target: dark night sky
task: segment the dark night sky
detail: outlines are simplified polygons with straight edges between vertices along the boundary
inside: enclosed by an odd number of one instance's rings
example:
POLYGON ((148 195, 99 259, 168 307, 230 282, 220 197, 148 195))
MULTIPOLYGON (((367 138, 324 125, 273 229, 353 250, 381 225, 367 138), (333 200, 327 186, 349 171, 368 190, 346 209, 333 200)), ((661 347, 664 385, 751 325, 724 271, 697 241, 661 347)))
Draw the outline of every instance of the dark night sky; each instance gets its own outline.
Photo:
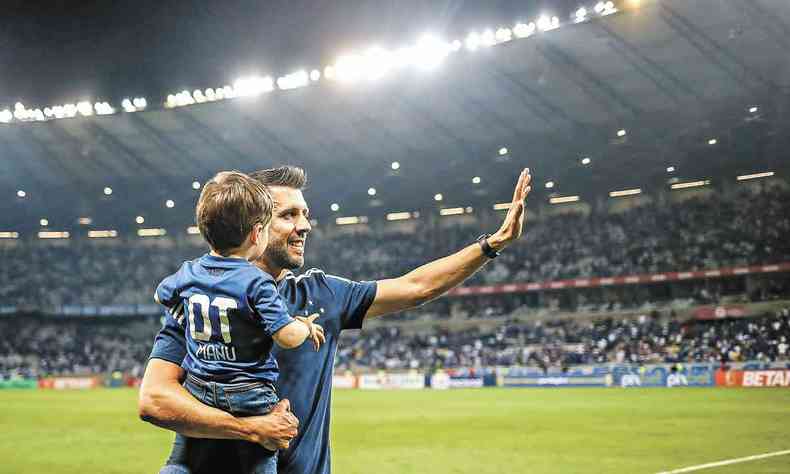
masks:
POLYGON ((205 0, 201 1, 169 0, 114 1, 110 0, 4 0, 0 13, 0 108, 11 107, 18 100, 29 106, 40 107, 85 99, 119 101, 122 97, 143 95, 157 102, 168 93, 188 89, 219 86, 245 74, 285 74, 300 68, 317 67, 329 64, 340 54, 373 45, 396 47, 413 42, 419 34, 430 31, 450 39, 463 36, 471 30, 530 20, 543 11, 565 17, 583 3, 577 0, 367 0, 205 0))

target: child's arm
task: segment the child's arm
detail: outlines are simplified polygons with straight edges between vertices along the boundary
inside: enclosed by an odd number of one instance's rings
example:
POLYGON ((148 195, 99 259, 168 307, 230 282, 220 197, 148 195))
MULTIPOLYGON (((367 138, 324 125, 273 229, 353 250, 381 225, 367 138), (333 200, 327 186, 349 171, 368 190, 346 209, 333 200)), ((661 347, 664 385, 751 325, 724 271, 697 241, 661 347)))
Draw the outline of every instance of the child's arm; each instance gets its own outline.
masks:
POLYGON ((267 334, 271 336, 276 344, 285 349, 290 349, 298 347, 310 337, 317 351, 325 340, 323 328, 313 322, 319 315, 315 314, 308 317, 291 317, 285 304, 277 289, 276 284, 270 276, 266 275, 260 281, 256 282, 254 291, 255 309, 267 334))
POLYGON ((290 349, 298 347, 305 342, 308 338, 312 340, 315 350, 318 351, 321 345, 325 340, 324 332, 322 327, 313 321, 319 317, 318 313, 307 317, 296 317, 294 321, 285 326, 273 335, 274 341, 281 347, 285 349, 290 349))

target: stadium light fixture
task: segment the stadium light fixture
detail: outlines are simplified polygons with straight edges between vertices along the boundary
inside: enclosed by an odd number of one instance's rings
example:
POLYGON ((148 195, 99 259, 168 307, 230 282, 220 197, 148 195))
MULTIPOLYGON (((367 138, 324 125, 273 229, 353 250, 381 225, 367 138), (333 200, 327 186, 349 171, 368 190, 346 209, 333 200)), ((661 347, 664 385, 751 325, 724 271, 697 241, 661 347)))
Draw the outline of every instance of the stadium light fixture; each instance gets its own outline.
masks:
POLYGON ((5 123, 10 123, 13 119, 13 114, 10 110, 6 109, 5 109, 1 111, 0 112, 0 122, 5 123))
POLYGON ((497 211, 508 210, 509 210, 512 205, 512 203, 508 202, 504 203, 498 203, 493 205, 493 210, 497 211))
POLYGON ((189 226, 187 229, 187 234, 192 235, 199 235, 200 233, 200 231, 198 227, 196 226, 189 226))
POLYGON ((581 7, 575 12, 574 17, 574 21, 575 23, 579 23, 583 22, 587 20, 588 11, 585 7, 581 7))
POLYGON ((434 200, 438 202, 442 201, 443 199, 443 195, 440 193, 438 193, 434 195, 434 200))
POLYGON ((526 38, 534 34, 536 29, 535 23, 528 23, 530 24, 520 23, 516 24, 513 30, 514 35, 518 38, 526 38))
POLYGON ((496 30, 495 36, 497 43, 510 42, 513 38, 513 33, 511 29, 502 27, 496 30))
POLYGON ((17 239, 19 236, 18 232, 12 231, 1 231, 0 234, 0 239, 17 239))
POLYGON ((147 102, 146 98, 142 97, 136 97, 132 102, 134 107, 138 109, 138 110, 142 110, 146 108, 147 106, 147 102))
POLYGON ((440 209, 440 215, 443 216, 448 216, 459 215, 464 214, 465 210, 463 207, 457 207, 453 208, 446 208, 440 209))
POLYGON ((482 41, 480 35, 476 32, 471 32, 466 38, 465 42, 466 48, 470 51, 476 51, 480 46, 482 41))
POLYGON ((198 181, 196 180, 192 182, 192 189, 197 190, 199 190, 201 187, 201 183, 198 181))
POLYGON ((400 166, 400 163, 396 161, 391 163, 391 169, 394 170, 399 170, 400 166))
POLYGON ((509 151, 508 148, 504 147, 501 147, 498 152, 499 155, 502 156, 507 155, 509 151))
POLYGON ((719 141, 715 138, 710 138, 707 143, 712 146, 717 144, 718 142, 719 141))
POLYGON ((667 173, 671 173, 675 172, 676 169, 675 166, 670 166, 666 168, 667 173))
POLYGON ((304 70, 300 70, 293 73, 281 77, 276 80, 277 86, 280 90, 289 90, 304 87, 308 85, 310 80, 308 73, 304 70))
POLYGON ((39 220, 40 226, 45 227, 49 225, 49 223, 48 219, 44 218, 43 218, 39 220))
POLYGON ((20 190, 17 191, 16 196, 20 198, 24 198, 26 197, 26 193, 25 191, 20 189, 20 190))
POLYGON ((550 198, 550 203, 553 204, 561 204, 577 202, 581 199, 578 195, 573 195, 571 196, 566 196, 554 197, 550 198))
POLYGON ((340 207, 338 203, 332 203, 330 206, 331 211, 335 212, 339 211, 340 207))
POLYGON ((113 238, 117 237, 118 233, 116 230, 92 230, 88 232, 88 238, 113 238))
POLYGON ((591 159, 588 157, 584 157, 581 161, 582 165, 589 165, 591 163, 591 159))
POLYGON ((93 108, 90 102, 86 101, 82 101, 76 104, 76 106, 79 113, 84 116, 88 116, 93 115, 93 108))
POLYGON ((560 24, 558 17, 554 16, 550 17, 546 15, 542 15, 536 22, 539 31, 546 32, 559 28, 560 24))
POLYGON ((410 63, 419 68, 428 70, 433 69, 440 65, 453 49, 451 44, 431 34, 424 34, 418 40, 412 51, 413 56, 410 63))
POLYGON ((496 44, 496 37, 494 32, 490 29, 486 29, 480 36, 480 41, 481 45, 488 47, 492 46, 496 44))
POLYGON ((619 129, 621 130, 618 130, 617 135, 619 137, 625 137, 627 134, 627 130, 623 129, 619 129))
POLYGON ((37 236, 41 239, 67 239, 70 237, 70 233, 66 231, 40 231, 37 236))
POLYGON ((263 93, 274 91, 274 80, 269 76, 264 77, 256 76, 241 77, 234 82, 232 87, 228 86, 223 87, 223 92, 226 97, 252 97, 257 96, 263 93))
POLYGON ((630 189, 614 191, 610 192, 609 196, 613 198, 631 196, 641 194, 642 190, 639 188, 633 188, 635 189, 630 189))
POLYGON ((320 70, 316 69, 313 69, 310 73, 310 80, 314 82, 320 80, 321 76, 321 74, 320 70))
POLYGON ((337 225, 346 225, 361 224, 369 222, 366 216, 349 216, 347 217, 338 217, 335 221, 337 225))
POLYGON ((474 176, 476 177, 473 177, 472 182, 474 184, 480 184, 481 180, 482 179, 478 176, 474 176))
POLYGON ((173 208, 175 205, 174 201, 169 199, 167 201, 166 199, 165 206, 168 208, 173 208))
POLYGON ((144 217, 142 216, 137 216, 135 220, 137 224, 143 224, 145 221, 144 217))
POLYGON ((369 189, 368 187, 367 194, 370 196, 375 196, 377 192, 377 191, 375 188, 371 187, 369 189))
POLYGON ((551 189, 555 186, 555 182, 553 181, 547 181, 545 184, 545 188, 547 189, 551 189))
POLYGON ((771 171, 772 172, 765 172, 743 175, 737 176, 737 181, 743 181, 764 178, 771 177, 775 175, 775 173, 771 171))
POLYGON ((410 212, 392 212, 394 213, 390 213, 386 214, 386 220, 389 221, 393 221, 406 220, 411 219, 412 215, 410 212))
POLYGON ((759 110, 759 108, 757 106, 753 106, 749 108, 749 112, 755 114, 753 113, 757 113, 759 110))
POLYGON ((675 190, 680 189, 685 189, 705 186, 710 184, 710 180, 699 180, 697 181, 690 182, 676 183, 671 185, 671 189, 675 190))
POLYGON ((165 236, 167 232, 164 228, 142 228, 137 230, 137 235, 141 237, 156 237, 165 236))
POLYGON ((78 223, 81 225, 88 225, 92 224, 92 219, 89 217, 81 217, 78 219, 78 223))
POLYGON ((104 187, 103 192, 106 196, 112 195, 113 191, 111 187, 104 187))

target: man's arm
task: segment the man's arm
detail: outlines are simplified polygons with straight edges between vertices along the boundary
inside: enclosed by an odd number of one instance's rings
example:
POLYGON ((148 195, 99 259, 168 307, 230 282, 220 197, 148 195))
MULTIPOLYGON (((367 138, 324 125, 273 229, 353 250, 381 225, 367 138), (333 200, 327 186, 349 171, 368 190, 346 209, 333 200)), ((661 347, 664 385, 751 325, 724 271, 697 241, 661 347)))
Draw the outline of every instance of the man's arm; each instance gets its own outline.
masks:
POLYGON ((180 433, 186 436, 198 438, 229 439, 243 440, 278 448, 287 448, 289 442, 297 433, 298 420, 289 410, 289 402, 283 399, 270 414, 260 416, 237 418, 226 412, 203 404, 190 394, 181 384, 185 372, 179 365, 160 359, 152 358, 148 363, 140 390, 138 408, 140 418, 157 426, 180 433))
MULTIPOLYGON (((485 265, 490 259, 483 254, 480 244, 474 243, 456 253, 424 265, 400 277, 378 281, 375 299, 366 314, 365 319, 393 313, 421 305, 440 296, 461 283, 485 265)), ((523 228, 525 201, 530 191, 531 174, 528 168, 522 171, 514 191, 511 206, 500 229, 486 240, 495 251, 500 251, 521 236, 523 228)))

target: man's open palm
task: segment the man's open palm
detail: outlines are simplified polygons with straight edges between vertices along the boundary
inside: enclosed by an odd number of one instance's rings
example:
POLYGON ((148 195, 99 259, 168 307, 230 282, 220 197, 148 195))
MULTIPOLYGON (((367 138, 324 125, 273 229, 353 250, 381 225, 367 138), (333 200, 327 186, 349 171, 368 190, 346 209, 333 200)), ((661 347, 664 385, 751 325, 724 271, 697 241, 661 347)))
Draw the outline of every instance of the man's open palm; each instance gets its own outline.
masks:
POLYGON ((512 201, 509 209, 501 227, 489 240, 489 244, 497 250, 500 250, 522 235, 525 212, 526 199, 531 189, 531 176, 529 168, 525 168, 520 175, 514 191, 512 201))

